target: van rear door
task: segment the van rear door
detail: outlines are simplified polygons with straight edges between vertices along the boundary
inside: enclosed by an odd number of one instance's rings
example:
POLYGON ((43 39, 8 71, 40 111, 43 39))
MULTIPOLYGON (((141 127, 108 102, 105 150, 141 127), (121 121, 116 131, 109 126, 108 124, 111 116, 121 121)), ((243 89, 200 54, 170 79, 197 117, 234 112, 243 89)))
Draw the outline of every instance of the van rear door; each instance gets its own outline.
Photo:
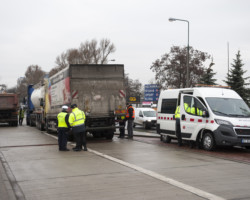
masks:
POLYGON ((199 99, 191 95, 185 94, 181 94, 181 98, 180 115, 181 119, 180 124, 181 122, 181 128, 182 138, 185 139, 192 140, 196 140, 198 134, 200 130, 204 129, 206 126, 206 118, 202 117, 203 111, 207 110, 206 109, 204 105, 199 101, 199 99))

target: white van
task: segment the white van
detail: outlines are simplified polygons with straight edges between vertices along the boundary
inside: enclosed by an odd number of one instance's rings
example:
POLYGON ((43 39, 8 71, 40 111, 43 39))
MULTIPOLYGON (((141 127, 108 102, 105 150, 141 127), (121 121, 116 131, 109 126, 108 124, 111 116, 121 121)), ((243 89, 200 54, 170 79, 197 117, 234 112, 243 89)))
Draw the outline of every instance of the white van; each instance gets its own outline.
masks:
POLYGON ((175 130, 175 120, 174 116, 176 108, 179 104, 180 108, 180 118, 182 139, 185 140, 195 141, 206 150, 213 150, 217 145, 234 146, 241 146, 250 149, 250 110, 248 106, 236 92, 230 89, 210 87, 199 87, 195 88, 173 89, 162 91, 159 98, 157 112, 157 133, 161 135, 161 139, 163 139, 167 142, 171 142, 171 139, 176 139, 175 130), (188 104, 189 109, 184 110, 188 104), (191 109, 194 112, 190 112, 191 109))
POLYGON ((134 122, 134 126, 137 125, 142 125, 145 129, 149 129, 154 126, 156 126, 156 111, 154 109, 150 108, 135 108, 135 115, 134 122))

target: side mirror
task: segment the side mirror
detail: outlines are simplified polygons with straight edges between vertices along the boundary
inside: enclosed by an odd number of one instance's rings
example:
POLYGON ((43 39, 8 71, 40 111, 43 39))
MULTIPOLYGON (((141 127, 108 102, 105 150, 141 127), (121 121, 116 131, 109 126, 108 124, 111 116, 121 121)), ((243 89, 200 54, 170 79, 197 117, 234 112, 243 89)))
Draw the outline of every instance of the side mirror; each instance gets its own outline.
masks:
POLYGON ((139 115, 139 117, 143 117, 143 115, 139 115))
POLYGON ((205 110, 204 112, 203 110, 202 117, 207 118, 209 117, 209 113, 208 110, 205 110))

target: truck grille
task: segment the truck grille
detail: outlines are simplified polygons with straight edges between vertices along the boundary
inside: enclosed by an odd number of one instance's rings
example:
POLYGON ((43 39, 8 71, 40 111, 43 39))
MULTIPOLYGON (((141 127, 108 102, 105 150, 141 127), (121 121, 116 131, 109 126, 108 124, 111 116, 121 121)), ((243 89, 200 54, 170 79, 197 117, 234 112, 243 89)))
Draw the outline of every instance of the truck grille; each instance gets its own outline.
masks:
POLYGON ((249 136, 250 138, 250 128, 235 128, 235 131, 238 136, 249 136))

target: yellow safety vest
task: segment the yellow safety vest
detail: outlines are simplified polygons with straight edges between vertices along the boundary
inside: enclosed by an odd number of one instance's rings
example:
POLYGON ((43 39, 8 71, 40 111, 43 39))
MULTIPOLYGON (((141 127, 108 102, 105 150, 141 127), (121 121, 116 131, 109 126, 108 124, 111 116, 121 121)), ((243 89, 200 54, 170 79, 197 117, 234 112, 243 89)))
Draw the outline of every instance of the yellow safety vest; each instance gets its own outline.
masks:
POLYGON ((69 122, 72 127, 74 127, 79 126, 84 124, 85 120, 85 116, 84 112, 80 110, 77 108, 76 108, 72 110, 72 112, 69 117, 69 122))
POLYGON ((175 114, 175 118, 180 118, 180 107, 179 105, 176 109, 175 114))
POLYGON ((24 118, 24 110, 20 110, 19 112, 19 116, 20 118, 24 118))
POLYGON ((184 103, 184 107, 186 112, 189 113, 190 113, 190 108, 187 103, 184 103))
POLYGON ((58 123, 58 128, 68 128, 67 124, 65 120, 65 118, 67 114, 68 113, 62 112, 57 115, 58 123))

